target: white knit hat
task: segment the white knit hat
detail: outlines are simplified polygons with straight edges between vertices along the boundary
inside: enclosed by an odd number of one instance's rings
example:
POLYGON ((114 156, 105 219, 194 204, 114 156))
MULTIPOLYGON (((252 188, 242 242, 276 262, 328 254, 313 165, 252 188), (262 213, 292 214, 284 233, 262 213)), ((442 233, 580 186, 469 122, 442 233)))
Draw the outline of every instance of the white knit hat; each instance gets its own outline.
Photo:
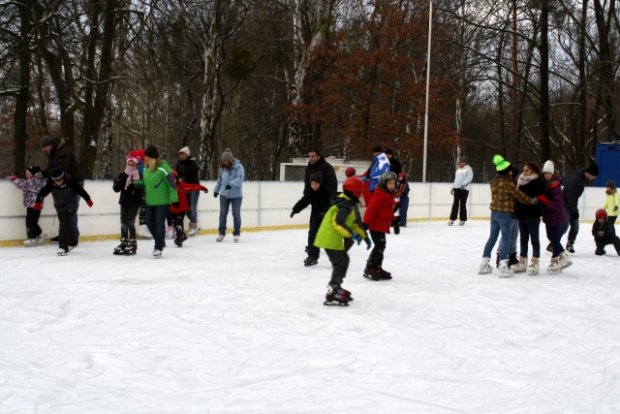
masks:
POLYGON ((555 171, 554 164, 551 160, 547 160, 544 164, 542 169, 542 173, 549 173, 553 174, 555 171))
POLYGON ((179 150, 179 153, 185 153, 189 158, 190 154, 190 150, 188 146, 185 146, 179 150))

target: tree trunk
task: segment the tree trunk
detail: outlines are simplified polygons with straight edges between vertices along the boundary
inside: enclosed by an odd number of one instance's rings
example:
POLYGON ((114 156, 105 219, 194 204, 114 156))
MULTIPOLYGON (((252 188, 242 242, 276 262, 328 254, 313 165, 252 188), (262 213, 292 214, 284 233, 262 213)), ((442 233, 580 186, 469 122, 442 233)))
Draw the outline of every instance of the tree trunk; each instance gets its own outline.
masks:
POLYGON ((549 112, 549 93, 548 89, 549 71, 548 32, 549 5, 548 0, 540 0, 540 51, 540 112, 541 140, 542 157, 545 161, 551 158, 550 143, 549 112))
MULTIPOLYGON (((605 10, 600 0, 594 0, 595 18, 598 31, 599 49, 599 82, 603 96, 604 109, 606 117, 606 138, 614 139, 616 127, 615 123, 614 100, 614 72, 611 47, 609 38, 610 28, 615 11, 615 0, 610 0, 607 18, 605 16, 605 10)), ((591 152, 594 156, 594 147, 591 152)))
POLYGON ((30 96, 30 76, 31 54, 29 42, 32 27, 31 20, 30 8, 25 5, 19 5, 20 28, 19 43, 18 49, 19 73, 19 90, 16 98, 14 118, 14 170, 15 174, 22 174, 26 167, 26 142, 28 138, 27 133, 27 124, 28 104, 30 96))

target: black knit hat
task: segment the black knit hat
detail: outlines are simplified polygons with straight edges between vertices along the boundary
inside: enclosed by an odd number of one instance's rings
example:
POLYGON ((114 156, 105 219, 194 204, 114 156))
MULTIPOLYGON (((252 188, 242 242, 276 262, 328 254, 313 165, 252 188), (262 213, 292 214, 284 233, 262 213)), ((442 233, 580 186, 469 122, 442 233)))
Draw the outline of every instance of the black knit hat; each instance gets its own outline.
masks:
POLYGON ((381 146, 377 145, 375 145, 372 150, 373 154, 374 153, 380 152, 379 153, 383 152, 383 150, 381 146))
POLYGON ((605 185, 606 188, 610 188, 615 190, 616 188, 615 180, 611 179, 607 181, 605 185))
POLYGON ((594 176, 598 176, 599 172, 599 168, 598 164, 595 163, 591 165, 584 171, 594 176))
POLYGON ((155 159, 159 158, 159 152, 156 146, 152 145, 147 146, 147 147, 144 151, 144 155, 155 159))
POLYGON ((40 167, 36 166, 29 166, 28 168, 27 166, 27 171, 29 171, 32 175, 36 175, 36 174, 41 172, 41 171, 40 167))
POLYGON ((65 176, 65 174, 63 170, 59 168, 56 168, 52 170, 50 174, 50 178, 54 181, 57 181, 63 179, 65 176))

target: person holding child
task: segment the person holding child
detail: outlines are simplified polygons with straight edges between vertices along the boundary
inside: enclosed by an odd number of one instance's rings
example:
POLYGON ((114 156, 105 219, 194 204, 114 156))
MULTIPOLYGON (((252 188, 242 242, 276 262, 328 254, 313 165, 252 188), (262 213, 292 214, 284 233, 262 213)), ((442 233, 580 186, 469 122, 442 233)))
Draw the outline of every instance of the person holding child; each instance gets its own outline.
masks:
POLYGON ((38 222, 40 217, 41 211, 33 208, 35 204, 37 196, 46 183, 43 178, 41 169, 37 166, 31 166, 26 169, 25 176, 23 179, 16 176, 11 176, 10 179, 14 182, 15 186, 23 192, 23 204, 26 209, 26 230, 27 238, 24 242, 24 247, 33 247, 43 243, 43 234, 38 222))

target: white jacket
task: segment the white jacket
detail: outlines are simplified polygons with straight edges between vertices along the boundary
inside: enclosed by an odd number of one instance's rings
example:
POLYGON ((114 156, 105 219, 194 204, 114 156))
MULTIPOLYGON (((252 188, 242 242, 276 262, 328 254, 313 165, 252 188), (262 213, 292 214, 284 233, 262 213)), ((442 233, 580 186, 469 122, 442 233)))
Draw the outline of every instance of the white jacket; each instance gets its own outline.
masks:
POLYGON ((455 175, 454 181, 452 187, 454 189, 464 189, 469 191, 471 187, 471 183, 473 179, 473 171, 469 165, 466 165, 462 168, 457 168, 455 175))

